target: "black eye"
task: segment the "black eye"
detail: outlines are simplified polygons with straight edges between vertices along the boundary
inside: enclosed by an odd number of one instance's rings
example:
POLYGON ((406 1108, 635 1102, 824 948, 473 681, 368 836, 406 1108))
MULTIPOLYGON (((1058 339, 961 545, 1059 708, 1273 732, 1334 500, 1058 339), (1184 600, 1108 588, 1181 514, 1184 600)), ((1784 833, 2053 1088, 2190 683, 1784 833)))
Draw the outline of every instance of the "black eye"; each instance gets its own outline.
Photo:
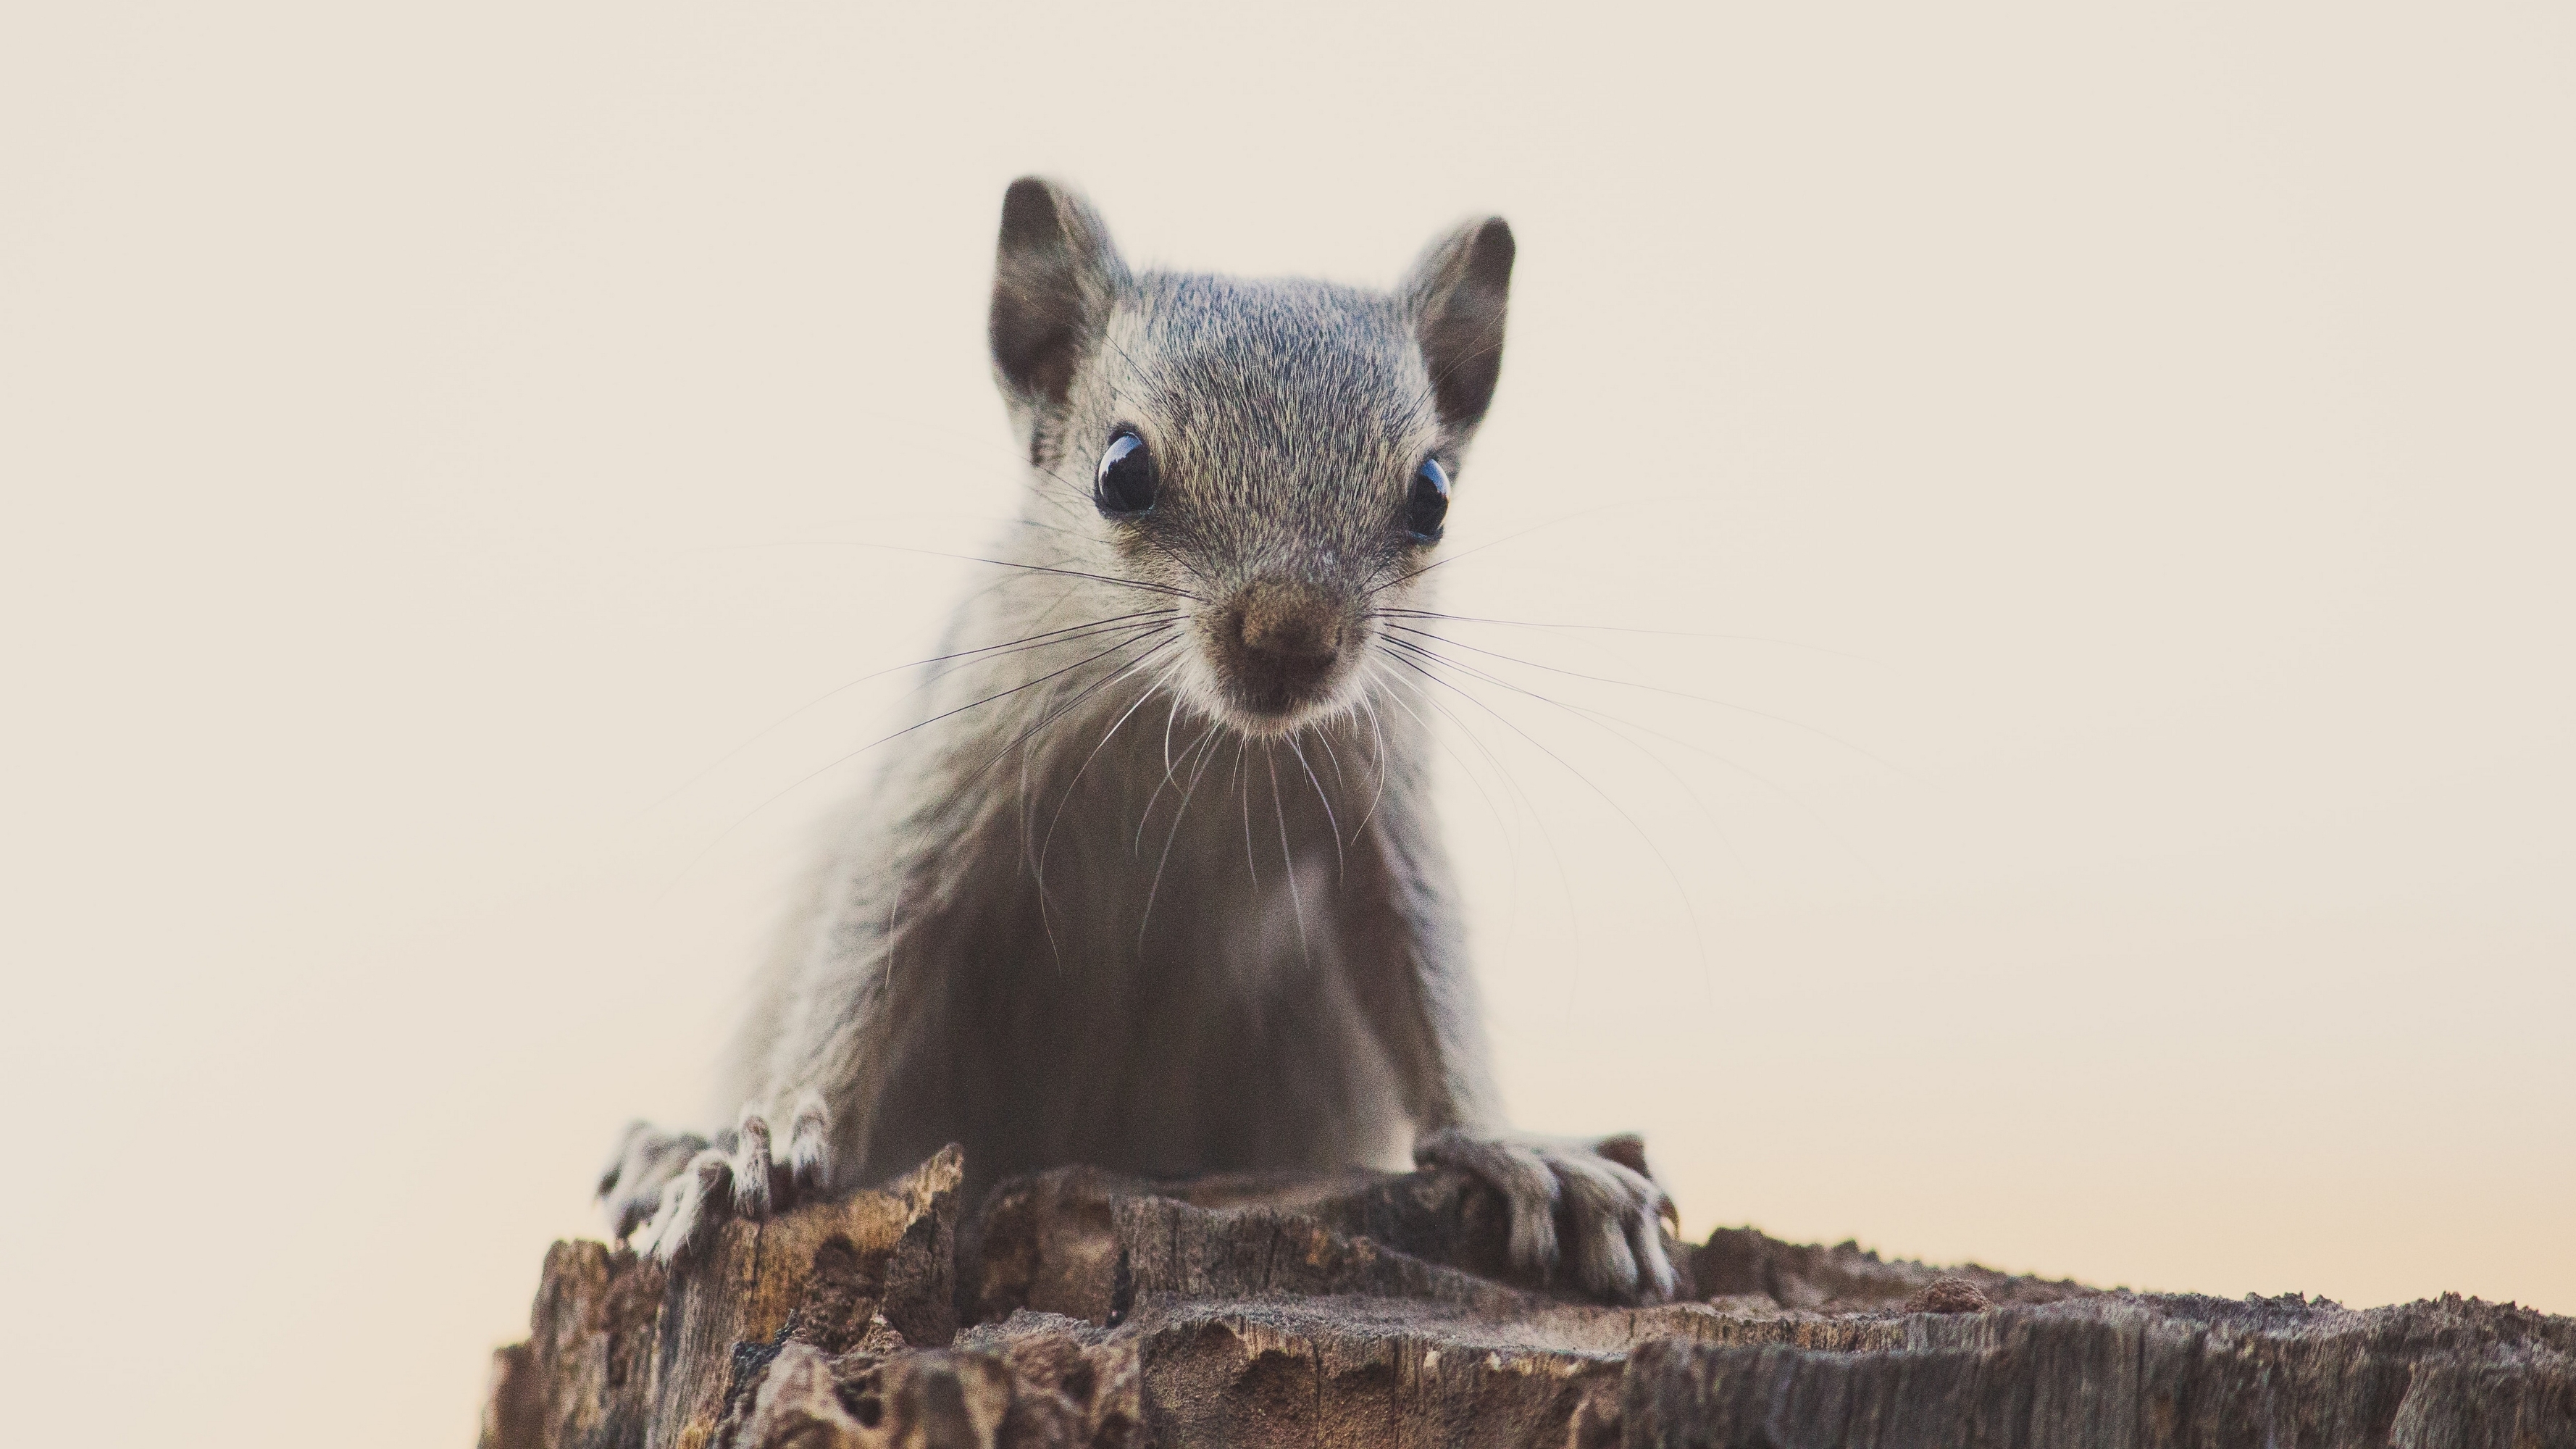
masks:
POLYGON ((1135 432, 1122 430, 1113 437, 1099 464, 1095 487, 1095 503, 1105 515, 1135 515, 1149 510, 1156 499, 1157 472, 1149 450, 1135 432))
POLYGON ((1412 477, 1406 511, 1406 529, 1416 542, 1427 545, 1440 540, 1449 499, 1450 480, 1437 459, 1425 459, 1412 477))

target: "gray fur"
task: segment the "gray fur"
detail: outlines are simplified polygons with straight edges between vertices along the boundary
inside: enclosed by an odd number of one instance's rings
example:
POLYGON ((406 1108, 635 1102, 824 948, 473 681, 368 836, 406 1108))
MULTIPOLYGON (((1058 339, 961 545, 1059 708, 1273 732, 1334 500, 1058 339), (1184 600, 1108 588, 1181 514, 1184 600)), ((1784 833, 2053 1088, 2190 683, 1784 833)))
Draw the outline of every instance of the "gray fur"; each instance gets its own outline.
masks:
POLYGON ((849 817, 809 914, 776 955, 731 1060, 735 1127, 714 1137, 632 1132, 601 1185, 614 1220, 669 1256, 717 1211, 758 1214, 818 1186, 862 1184, 908 1168, 951 1140, 965 1144, 971 1192, 1008 1173, 1079 1161, 1147 1175, 1400 1162, 1408 1149, 1485 1174, 1514 1202, 1516 1251, 1535 1265, 1555 1262, 1561 1222, 1575 1270, 1596 1290, 1624 1295, 1669 1291, 1650 1179, 1579 1144, 1503 1138, 1429 790, 1427 703, 1375 610, 1423 605, 1434 550, 1407 537, 1400 521, 1416 467, 1433 456, 1455 477, 1497 376, 1512 239, 1498 218, 1472 223, 1431 247, 1398 291, 1127 270, 1090 207, 1053 184, 1023 179, 1006 197, 991 328, 997 380, 1030 459, 1024 512, 996 555, 1014 566, 960 606, 913 727, 890 742, 880 780, 849 817), (1301 609, 1299 637, 1333 640, 1328 659, 1281 709, 1247 707, 1248 608, 1301 609), (1106 518, 1092 500, 1096 459, 1120 427, 1140 433, 1161 471, 1154 509, 1140 519, 1106 518))

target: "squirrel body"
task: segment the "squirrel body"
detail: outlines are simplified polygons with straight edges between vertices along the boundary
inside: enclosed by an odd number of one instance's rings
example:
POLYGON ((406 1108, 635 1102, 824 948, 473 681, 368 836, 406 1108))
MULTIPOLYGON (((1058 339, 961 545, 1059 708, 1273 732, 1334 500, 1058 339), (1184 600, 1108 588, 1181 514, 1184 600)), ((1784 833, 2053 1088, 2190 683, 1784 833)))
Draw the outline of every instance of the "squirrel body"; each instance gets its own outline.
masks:
POLYGON ((599 1184, 617 1232, 668 1258, 686 1252, 717 1213, 765 1214, 801 1194, 877 1180, 955 1141, 965 1145, 971 1195, 1003 1176, 1077 1161, 1148 1176, 1437 1160, 1477 1172, 1510 1202, 1515 1258, 1544 1272, 1562 1261, 1595 1294, 1638 1299, 1671 1291, 1657 1216, 1671 1211, 1633 1138, 1587 1143, 1511 1135, 1496 1110, 1451 878, 1432 811, 1425 672, 1404 633, 1425 602, 1450 486, 1497 382, 1513 238, 1498 217, 1470 223, 1432 245, 1396 291, 1127 269, 1091 207, 1063 187, 1029 177, 1005 195, 989 333, 997 380, 1028 462, 1026 503, 998 554, 1002 577, 965 600, 873 788, 846 818, 805 914, 782 940, 728 1061, 734 1124, 711 1135, 630 1127, 599 1184))

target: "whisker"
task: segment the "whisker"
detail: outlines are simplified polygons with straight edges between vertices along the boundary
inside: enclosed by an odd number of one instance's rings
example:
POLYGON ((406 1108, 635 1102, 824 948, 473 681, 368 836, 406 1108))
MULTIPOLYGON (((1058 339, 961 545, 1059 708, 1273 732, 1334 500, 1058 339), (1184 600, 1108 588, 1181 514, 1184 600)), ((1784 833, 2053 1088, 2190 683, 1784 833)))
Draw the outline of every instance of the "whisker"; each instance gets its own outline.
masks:
POLYGON ((1020 760, 1019 816, 1024 861, 1029 865, 1037 893, 1042 928, 1049 939, 1050 952, 1059 973, 1064 966, 1061 951, 1052 929, 1049 898, 1045 895, 1042 856, 1029 856, 1034 798, 1031 770, 1035 761, 1034 738, 1174 641, 1167 638, 1101 679, 1080 689, 1073 697, 1045 714, 999 750, 965 779, 960 791, 980 780, 993 766, 1017 752, 1020 760))
POLYGON ((1242 768, 1247 744, 1239 739, 1237 758, 1234 773, 1236 778, 1241 781, 1242 814, 1248 871, 1254 889, 1258 891, 1257 865, 1254 859, 1249 820, 1249 778, 1242 768))
MULTIPOLYGON (((1356 845, 1372 819, 1384 794, 1389 772, 1387 749, 1382 722, 1378 715, 1374 698, 1364 694, 1360 699, 1374 738, 1378 779, 1368 807, 1352 832, 1352 844, 1356 845)), ((1372 669, 1376 669, 1376 661, 1371 660, 1372 669)))
POLYGON ((1694 693, 1548 665, 1468 644, 1416 626, 1388 623, 1387 629, 1426 637, 1448 645, 1523 666, 1570 677, 1684 699, 1777 722, 1795 728, 1853 751, 1908 779, 1915 779, 1911 772, 1865 748, 1812 724, 1787 716, 1694 693))
MULTIPOLYGON (((1125 676, 1123 670, 1104 679, 1083 687, 1074 697, 1030 726, 1011 741, 1000 748, 959 785, 960 790, 978 780, 984 772, 1028 741, 1038 732, 1078 706, 1102 688, 1125 676)), ((1128 640, 1087 660, 1045 677, 1051 679, 1110 654, 1139 642, 1142 638, 1128 640)), ((1139 663, 1172 644, 1176 640, 1168 637, 1152 646, 1129 664, 1139 663)), ((1046 681, 1040 680, 1031 683, 1041 683, 1046 681)))
MULTIPOLYGON (((1511 880, 1516 890, 1519 866, 1517 837, 1511 830, 1510 821, 1495 803, 1480 777, 1464 758, 1448 746, 1404 697, 1391 687, 1386 687, 1383 695, 1414 720, 1423 737, 1448 754, 1483 801, 1511 850, 1511 880)), ((1470 744, 1483 754, 1488 763, 1507 784, 1511 783, 1499 761, 1477 736, 1452 714, 1426 696, 1420 696, 1423 703, 1450 718, 1470 744)), ((1395 682, 1389 675, 1390 686, 1395 682)))
MULTIPOLYGON (((1176 566, 1196 579, 1204 586, 1214 588, 1213 582, 1179 553, 1170 548, 1158 537, 1148 534, 1147 541, 1176 566)), ((1089 488, 1066 477, 1054 468, 1048 467, 1038 470, 1065 487, 1068 492, 1089 497, 1089 488)))
POLYGON ((1219 748, 1218 729, 1213 723, 1191 748, 1201 754, 1184 787, 1145 902, 1138 932, 1138 948, 1141 953, 1160 883, 1188 806, 1196 788, 1219 748))
MULTIPOLYGON (((1336 849, 1337 881, 1346 879, 1346 864, 1342 839, 1330 800, 1296 741, 1295 735, 1291 734, 1287 740, 1294 756, 1314 787, 1324 810, 1336 849)), ((1276 797, 1275 768, 1272 788, 1276 797)), ((1319 740, 1323 734, 1318 730, 1319 740)))
POLYGON ((907 698, 970 668, 1018 653, 1049 647, 1056 643, 1079 642, 1120 634, 1139 639, 1173 628, 1177 621, 1172 618, 1150 618, 1137 623, 1068 634, 1062 639, 998 650, 984 658, 951 663, 932 671, 924 681, 897 698, 907 698))
POLYGON ((1174 586, 1061 567, 866 540, 826 539, 797 541, 798 546, 867 548, 951 559, 1025 571, 1084 579, 1114 586, 1164 594, 1200 603, 1207 602, 1200 595, 1174 586))
POLYGON ((1121 640, 1109 648, 1049 674, 1005 689, 891 732, 843 754, 805 774, 765 798, 701 848, 679 874, 683 877, 741 826, 793 791, 864 753, 916 731, 1047 682, 1140 642, 1148 634, 1121 640))
MULTIPOLYGON (((1154 692, 1155 685, 1150 681, 1137 698, 1110 726, 1073 774, 1061 795, 1057 809, 1043 838, 1038 844, 1032 864, 1032 879, 1038 898, 1042 922, 1046 921, 1048 906, 1044 876, 1046 860, 1053 836, 1072 795, 1089 767, 1116 732, 1154 692)), ((1140 669, 1159 651, 1174 642, 1167 639, 1124 665, 1107 679, 1078 696, 1074 704, 1140 669)), ((1050 925, 1048 930, 1052 950, 1053 937, 1050 925)), ((1023 828, 1025 840, 1026 823, 1024 818, 1023 828)))
POLYGON ((1628 506, 1624 503, 1604 503, 1593 507, 1558 516, 1529 526, 1497 539, 1446 555, 1432 562, 1372 586, 1364 591, 1364 597, 1372 597, 1383 590, 1412 580, 1435 569, 1540 531, 1614 508, 1628 506))
MULTIPOLYGON (((1045 836, 1039 846, 1037 857, 1039 888, 1043 895, 1043 872, 1047 851, 1070 798, 1088 769, 1118 730, 1148 699, 1152 698, 1169 672, 1168 668, 1149 683, 1107 729, 1068 782, 1045 836)), ((1150 658, 1150 654, 1130 664, 1124 672, 1131 672, 1150 658)))
POLYGON ((1678 785, 1748 878, 1752 875, 1750 863, 1687 777, 1653 751, 1612 726, 1625 726, 1698 752, 1770 788, 1811 816, 1815 813, 1805 802, 1759 773, 1692 742, 1608 712, 1564 702, 1416 645, 1404 644, 1427 658, 1465 675, 1549 705, 1622 741, 1651 761, 1678 785))
POLYGON ((1319 744, 1327 754, 1336 774, 1337 787, 1348 790, 1348 783, 1338 759, 1338 754, 1331 742, 1329 724, 1340 722, 1336 720, 1324 725, 1317 725, 1314 730, 1317 736, 1319 744))
POLYGON ((1615 633, 1724 642, 1760 643, 1840 657, 1866 663, 1883 665, 1883 661, 1868 656, 1776 637, 1557 621, 1535 621, 1485 616, 1463 615, 1434 610, 1402 607, 1380 607, 1367 612, 1372 617, 1426 620, 1538 629, 1615 633))
POLYGON ((1311 948, 1302 911, 1302 901, 1285 821, 1285 813, 1277 781, 1274 750, 1265 740, 1264 752, 1283 858, 1282 870, 1292 902, 1292 914, 1298 929, 1301 953, 1311 969, 1311 948))
MULTIPOLYGON (((1435 651, 1421 650, 1446 667, 1566 712, 1604 729, 1614 725, 1632 729, 1704 756, 1764 786, 1804 812, 1820 826, 1830 829, 1805 800, 1762 773, 1700 743, 1591 706, 1575 705, 1526 688, 1500 676, 1439 655, 1435 651)), ((1640 750, 1689 788, 1682 777, 1651 752, 1638 745, 1640 750)))
MULTIPOLYGON (((1462 718, 1426 693, 1421 702, 1443 715, 1482 757, 1537 830, 1559 881, 1559 893, 1580 936, 1580 909, 1563 856, 1533 800, 1496 753, 1462 718)), ((1507 933, 1517 926, 1520 904, 1518 885, 1522 867, 1520 837, 1505 814, 1499 810, 1465 759, 1442 743, 1440 747, 1461 767, 1484 801, 1506 843, 1509 875, 1505 895, 1508 904, 1507 933)), ((1396 701, 1412 715, 1427 737, 1437 741, 1439 736, 1399 696, 1396 701)), ((1403 658, 1388 650, 1385 657, 1403 663, 1403 658)))
POLYGON ((1156 549, 1181 569, 1200 581, 1202 586, 1213 588, 1214 584, 1197 568, 1189 563, 1182 555, 1165 545, 1160 538, 1149 533, 1146 536, 1156 549))
MULTIPOLYGON (((1473 702, 1558 763, 1615 811, 1654 855, 1672 883, 1692 926, 1695 949, 1702 963, 1704 983, 1707 975, 1706 949, 1695 904, 1666 854, 1630 813, 1596 783, 1515 722, 1458 685, 1439 678, 1428 667, 1398 655, 1398 660, 1424 677, 1473 702)), ((1415 649, 1436 662, 1437 657, 1390 639, 1388 643, 1415 649)))
MULTIPOLYGON (((1166 771, 1140 817, 1131 847, 1131 855, 1141 851, 1141 836, 1146 830, 1153 809, 1163 792, 1173 781, 1174 765, 1169 753, 1169 731, 1170 717, 1167 716, 1165 755, 1166 771)), ((1220 728, 1220 724, 1212 721, 1201 735, 1184 748, 1180 763, 1186 764, 1194 752, 1220 728)), ((1178 702, 1176 698, 1173 702, 1173 712, 1177 714, 1178 702)))
POLYGON ((1121 615, 976 648, 954 652, 868 672, 815 697, 739 743, 645 808, 649 811, 660 808, 754 745, 799 716, 868 681, 907 670, 989 655, 997 657, 1045 642, 1071 642, 1094 631, 1115 632, 1122 622, 1179 614, 1178 609, 1162 609, 1121 615))

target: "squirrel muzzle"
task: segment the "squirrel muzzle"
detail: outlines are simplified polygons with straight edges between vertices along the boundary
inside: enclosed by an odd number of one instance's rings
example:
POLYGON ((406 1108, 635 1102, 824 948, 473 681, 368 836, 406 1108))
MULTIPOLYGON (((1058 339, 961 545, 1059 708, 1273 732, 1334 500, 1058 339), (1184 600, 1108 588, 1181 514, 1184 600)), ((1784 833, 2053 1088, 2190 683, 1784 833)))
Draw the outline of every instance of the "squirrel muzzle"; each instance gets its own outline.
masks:
POLYGON ((1247 585, 1222 611, 1211 631, 1217 672, 1232 703, 1250 717, 1283 722, 1324 698, 1340 675, 1352 626, 1345 602, 1330 591, 1303 581, 1266 579, 1247 585))

